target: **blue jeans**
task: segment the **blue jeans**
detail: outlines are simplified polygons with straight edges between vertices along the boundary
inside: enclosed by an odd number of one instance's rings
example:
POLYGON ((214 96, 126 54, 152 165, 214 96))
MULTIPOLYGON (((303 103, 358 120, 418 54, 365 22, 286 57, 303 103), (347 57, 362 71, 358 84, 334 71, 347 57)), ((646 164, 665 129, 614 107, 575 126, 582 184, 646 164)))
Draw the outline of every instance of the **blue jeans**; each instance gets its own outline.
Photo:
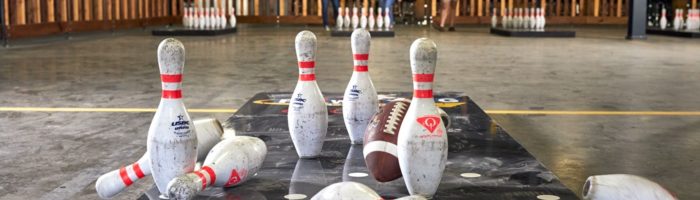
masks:
MULTIPOLYGON (((389 14, 392 22, 396 22, 394 20, 393 9, 393 5, 395 1, 396 0, 378 0, 379 8, 389 8, 389 14)), ((384 12, 385 10, 381 11, 384 12)), ((377 13, 376 11, 375 13, 377 13)), ((384 14, 383 12, 382 14, 384 14)))
POLYGON ((331 1, 333 8, 333 19, 336 19, 338 15, 339 1, 340 0, 322 0, 322 14, 323 24, 324 26, 328 26, 329 25, 328 14, 328 1, 331 1))

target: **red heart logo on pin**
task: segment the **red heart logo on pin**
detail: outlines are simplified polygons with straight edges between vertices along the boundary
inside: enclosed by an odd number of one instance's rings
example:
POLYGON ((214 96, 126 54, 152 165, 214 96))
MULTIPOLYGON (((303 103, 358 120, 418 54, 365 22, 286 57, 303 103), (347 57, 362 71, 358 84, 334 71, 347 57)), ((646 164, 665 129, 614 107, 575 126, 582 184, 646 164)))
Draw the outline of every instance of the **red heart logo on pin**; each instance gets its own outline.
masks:
POLYGON ((431 115, 428 115, 424 116, 417 118, 417 121, 431 133, 433 133, 436 129, 440 123, 440 121, 441 121, 439 116, 431 115))

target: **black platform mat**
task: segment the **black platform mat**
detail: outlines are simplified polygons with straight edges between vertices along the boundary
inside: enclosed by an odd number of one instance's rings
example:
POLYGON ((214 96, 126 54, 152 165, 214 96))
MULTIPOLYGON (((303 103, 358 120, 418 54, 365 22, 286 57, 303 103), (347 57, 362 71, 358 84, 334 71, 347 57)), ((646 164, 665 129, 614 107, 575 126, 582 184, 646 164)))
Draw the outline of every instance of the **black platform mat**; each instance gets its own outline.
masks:
POLYGON ((560 30, 546 29, 542 30, 522 29, 511 29, 495 28, 491 28, 489 33, 493 34, 510 37, 575 37, 576 34, 575 31, 560 30))
POLYGON ((692 31, 680 30, 677 31, 672 29, 667 29, 663 30, 656 28, 647 28, 647 34, 662 35, 680 37, 696 38, 700 38, 700 31, 696 30, 692 31))
MULTIPOLYGON (((258 137, 265 141, 268 147, 268 153, 261 170, 247 182, 237 187, 229 188, 211 188, 202 192, 197 199, 245 199, 249 200, 284 199, 285 195, 292 193, 303 194, 309 199, 324 187, 333 183, 344 181, 354 181, 362 183, 375 190, 386 199, 409 195, 402 179, 380 184, 370 176, 359 178, 347 175, 356 172, 369 173, 364 162, 361 145, 352 146, 343 123, 341 102, 343 94, 324 94, 329 105, 329 126, 321 157, 317 159, 299 159, 290 138, 287 125, 287 111, 290 93, 259 93, 252 98, 234 115, 227 120, 225 129, 234 129, 238 135, 245 135, 258 137)), ((441 93, 436 95, 436 101, 450 116, 452 122, 448 130, 449 149, 448 162, 440 185, 434 199, 477 200, 523 199, 528 200, 537 199, 537 195, 555 195, 564 200, 579 199, 574 193, 563 185, 553 173, 546 168, 494 121, 468 97, 455 93, 441 93), (482 177, 474 178, 462 178, 461 173, 478 173, 482 177)), ((398 97, 411 97, 411 93, 380 93, 380 101, 383 103, 398 97)), ((157 198, 158 192, 155 186, 140 199, 157 198)))
POLYGON ((157 36, 213 36, 225 34, 236 33, 238 29, 229 27, 225 28, 203 29, 186 28, 186 27, 177 26, 175 27, 171 27, 156 29, 152 30, 152 35, 157 36))
MULTIPOLYGON (((369 30, 371 36, 374 37, 395 37, 395 34, 394 29, 383 29, 379 30, 375 29, 373 30, 369 30)), ((331 32, 331 36, 336 37, 349 37, 351 36, 353 31, 355 31, 351 28, 346 28, 342 29, 333 29, 331 32)))

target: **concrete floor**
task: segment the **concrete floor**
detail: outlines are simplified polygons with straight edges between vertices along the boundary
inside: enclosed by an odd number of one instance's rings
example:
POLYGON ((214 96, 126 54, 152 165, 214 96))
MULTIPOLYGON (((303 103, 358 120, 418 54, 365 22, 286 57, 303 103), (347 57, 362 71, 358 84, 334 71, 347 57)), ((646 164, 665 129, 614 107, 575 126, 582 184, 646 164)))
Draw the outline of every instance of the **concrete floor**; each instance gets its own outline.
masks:
MULTIPOLYGON (((591 110, 614 111, 699 111, 700 107, 697 92, 700 87, 700 40, 653 36, 644 41, 626 41, 624 27, 577 27, 578 37, 574 39, 540 39, 508 38, 489 35, 485 27, 462 27, 456 32, 439 33, 424 27, 397 27, 397 38, 376 38, 371 42, 370 71, 378 91, 408 91, 412 90, 408 54, 408 48, 414 39, 427 36, 435 40, 439 50, 436 90, 464 92, 487 110, 591 110)), ((697 189, 700 135, 700 116, 677 116, 493 115, 495 119, 575 192, 579 193, 586 176, 598 174, 626 173, 644 176, 660 183, 683 199, 700 199, 697 189)), ((94 182, 99 175, 134 161, 144 153, 147 131, 153 113, 97 112, 0 112, 0 199, 95 199, 94 182)), ((153 37, 141 30, 39 45, 34 42, 0 50, 0 107, 56 107, 155 108, 159 100, 160 85, 155 51, 162 37, 153 37)), ((293 43, 295 34, 305 27, 242 26, 236 35, 212 37, 181 37, 188 51, 184 80, 184 99, 188 108, 238 108, 255 93, 266 91, 291 91, 298 77, 293 43)), ((332 38, 319 27, 310 27, 318 36, 317 78, 323 92, 342 92, 351 73, 350 38, 332 38)), ((153 183, 148 177, 120 195, 117 199, 136 199, 153 183)), ((224 121, 231 113, 192 113, 194 118, 212 116, 224 121)))

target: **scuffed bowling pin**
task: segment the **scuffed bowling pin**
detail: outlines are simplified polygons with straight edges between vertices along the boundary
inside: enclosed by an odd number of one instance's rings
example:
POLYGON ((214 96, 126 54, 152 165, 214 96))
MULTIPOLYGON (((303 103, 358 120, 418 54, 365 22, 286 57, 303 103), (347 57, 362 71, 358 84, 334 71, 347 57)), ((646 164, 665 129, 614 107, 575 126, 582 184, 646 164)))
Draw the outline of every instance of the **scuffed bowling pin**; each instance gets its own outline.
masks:
POLYGON ((369 10, 368 23, 369 28, 368 26, 369 31, 370 30, 373 30, 375 25, 374 9, 371 6, 369 10))
POLYGON ((583 199, 586 200, 676 200, 676 197, 660 185, 645 178, 633 175, 623 174, 611 174, 609 175, 602 175, 590 176, 586 181, 583 188, 583 199))
POLYGON ((195 130, 191 127, 189 115, 182 100, 181 86, 182 74, 185 62, 185 48, 181 42, 172 38, 168 38, 161 42, 158 48, 158 61, 161 75, 162 85, 162 97, 160 103, 150 126, 148 134, 147 149, 151 162, 151 170, 154 181, 160 192, 167 197, 166 191, 168 182, 176 177, 193 171, 197 155, 197 139, 195 130))
POLYGON ((377 28, 381 30, 383 27, 384 23, 383 18, 384 18, 382 14, 382 9, 380 8, 378 8, 378 12, 376 20, 377 28))
POLYGON ((368 19, 367 18, 367 10, 366 8, 362 8, 362 10, 360 20, 360 27, 364 29, 367 28, 368 19))
POLYGON ((351 36, 351 45, 353 56, 354 71, 344 93, 342 106, 343 112, 343 118, 352 144, 362 144, 365 131, 374 114, 379 110, 378 96, 368 71, 368 61, 371 37, 369 32, 364 29, 356 29, 351 36))
POLYGON ((332 184, 324 188, 311 198, 311 200, 378 200, 383 198, 373 190, 365 185, 360 183, 348 181, 349 182, 341 182, 332 184))
POLYGON ((338 29, 342 29, 344 21, 343 23, 343 9, 341 8, 342 9, 338 9, 338 15, 336 19, 336 28, 338 29))
POLYGON ((205 160, 201 169, 178 177, 172 180, 168 185, 169 197, 176 199, 191 199, 198 193, 208 187, 231 187, 241 184, 250 179, 261 167, 267 153, 267 149, 265 143, 258 138, 247 136, 237 136, 223 141, 214 146, 205 160))
POLYGON ((357 7, 353 7, 353 15, 351 21, 352 19, 351 24, 353 29, 355 29, 359 27, 359 20, 358 13, 358 9, 357 7))
POLYGON ((344 26, 346 28, 350 28, 351 26, 351 22, 350 11, 349 7, 346 7, 345 9, 344 26))
POLYGON ((312 158, 320 155, 324 140, 326 136, 328 123, 328 114, 326 104, 322 93, 316 82, 315 73, 316 36, 311 31, 302 31, 296 36, 295 45, 298 62, 299 72, 299 79, 291 98, 292 98, 288 108, 288 125, 291 137, 299 157, 302 158, 312 158))
POLYGON ((430 198, 434 195, 441 180, 447 158, 447 133, 444 124, 441 119, 433 98, 433 85, 434 75, 437 59, 437 46, 431 39, 421 38, 413 42, 410 49, 410 59, 414 82, 414 95, 400 128, 397 143, 399 163, 407 189, 411 195, 419 195, 430 198))

